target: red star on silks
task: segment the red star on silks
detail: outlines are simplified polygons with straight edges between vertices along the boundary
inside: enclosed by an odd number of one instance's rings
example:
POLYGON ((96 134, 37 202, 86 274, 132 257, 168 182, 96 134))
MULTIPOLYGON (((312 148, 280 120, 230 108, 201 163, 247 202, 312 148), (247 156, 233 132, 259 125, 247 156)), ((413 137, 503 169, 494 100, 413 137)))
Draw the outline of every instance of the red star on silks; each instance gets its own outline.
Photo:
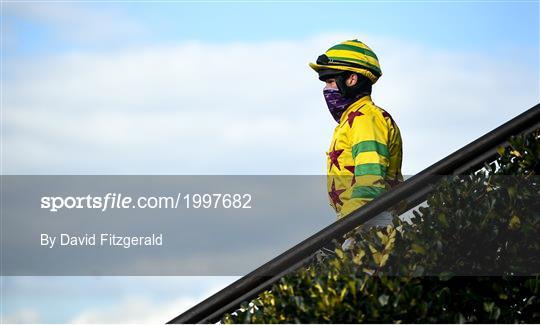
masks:
POLYGON ((392 124, 396 124, 395 123, 393 119, 389 113, 383 110, 383 113, 382 114, 384 118, 389 118, 391 120, 392 124))
POLYGON ((345 189, 337 190, 336 191, 335 184, 335 180, 332 181, 331 191, 329 192, 328 193, 332 201, 333 205, 337 208, 337 206, 338 204, 343 205, 343 203, 339 197, 344 191, 345 193, 345 189))
POLYGON ((344 166, 344 168, 352 173, 353 175, 351 183, 351 186, 355 184, 356 180, 355 179, 355 173, 354 175, 355 170, 355 166, 344 166))
POLYGON ((351 112, 348 114, 347 119, 348 123, 351 128, 354 121, 355 117, 364 115, 363 113, 359 112, 359 108, 358 110, 351 112))
POLYGON ((387 180, 387 181, 389 184, 391 188, 393 188, 397 186, 402 183, 398 178, 397 180, 397 177, 392 180, 387 180))
POLYGON ((335 150, 336 142, 335 140, 332 151, 328 154, 331 161, 329 169, 330 172, 334 164, 338 169, 339 170, 341 170, 339 163, 338 158, 344 150, 345 149, 335 150))

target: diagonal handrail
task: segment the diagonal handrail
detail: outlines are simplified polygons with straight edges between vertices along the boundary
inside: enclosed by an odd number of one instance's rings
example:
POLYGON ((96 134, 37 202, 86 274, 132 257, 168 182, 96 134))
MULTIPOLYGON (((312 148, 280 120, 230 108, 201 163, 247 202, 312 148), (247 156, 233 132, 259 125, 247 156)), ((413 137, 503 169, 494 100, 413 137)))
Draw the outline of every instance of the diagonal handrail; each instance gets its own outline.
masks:
POLYGON ((464 174, 479 168, 486 162, 494 160, 497 155, 497 148, 502 145, 506 145, 507 140, 510 136, 528 132, 540 128, 540 103, 439 161, 390 191, 316 233, 228 286, 170 321, 169 323, 196 323, 213 322, 219 319, 224 313, 233 311, 240 303, 251 299, 285 275, 297 269, 306 263, 315 252, 329 243, 334 239, 340 237, 398 203, 403 201, 407 201, 407 209, 411 208, 422 202, 433 188, 436 176, 459 174, 464 174))

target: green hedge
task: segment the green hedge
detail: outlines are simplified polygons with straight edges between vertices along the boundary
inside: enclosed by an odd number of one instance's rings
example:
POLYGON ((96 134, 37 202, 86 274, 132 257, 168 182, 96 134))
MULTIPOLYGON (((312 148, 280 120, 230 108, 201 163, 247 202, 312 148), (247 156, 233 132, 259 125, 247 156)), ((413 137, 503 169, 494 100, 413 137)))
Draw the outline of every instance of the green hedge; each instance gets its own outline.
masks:
POLYGON ((517 322, 540 323, 540 216, 540 187, 538 183, 540 168, 540 129, 527 136, 510 138, 511 147, 499 149, 498 168, 487 164, 485 171, 464 177, 447 177, 441 180, 436 189, 428 199, 428 207, 418 209, 409 223, 396 218, 392 227, 351 233, 356 243, 345 252, 336 241, 333 253, 283 278, 252 301, 243 303, 235 313, 223 315, 222 323, 289 323, 430 322, 497 322, 512 323, 517 322))

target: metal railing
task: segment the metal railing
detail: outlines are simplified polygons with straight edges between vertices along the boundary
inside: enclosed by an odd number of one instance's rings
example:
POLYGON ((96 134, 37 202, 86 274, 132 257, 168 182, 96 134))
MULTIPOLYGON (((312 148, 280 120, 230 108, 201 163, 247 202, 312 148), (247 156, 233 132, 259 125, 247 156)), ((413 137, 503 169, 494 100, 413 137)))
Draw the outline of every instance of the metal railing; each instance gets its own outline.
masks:
POLYGON ((310 261, 313 254, 335 239, 339 238, 384 211, 398 203, 406 201, 406 209, 412 208, 423 202, 428 194, 432 191, 435 184, 436 176, 465 174, 477 170, 482 167, 485 162, 490 162, 496 159, 498 147, 507 145, 507 140, 510 136, 530 132, 540 127, 540 103, 460 149, 414 176, 392 190, 382 195, 371 202, 325 228, 221 290, 170 321, 169 323, 202 323, 217 322, 225 313, 235 311, 243 301, 250 301, 285 275, 296 270, 310 261))

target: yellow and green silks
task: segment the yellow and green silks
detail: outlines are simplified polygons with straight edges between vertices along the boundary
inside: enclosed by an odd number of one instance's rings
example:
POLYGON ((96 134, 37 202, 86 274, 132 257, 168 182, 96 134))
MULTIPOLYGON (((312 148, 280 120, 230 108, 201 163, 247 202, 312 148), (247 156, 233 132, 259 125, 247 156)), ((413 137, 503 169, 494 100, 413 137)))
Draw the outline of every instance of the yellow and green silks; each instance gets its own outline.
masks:
POLYGON ((330 148, 327 154, 328 190, 331 205, 335 210, 339 219, 382 194, 392 187, 403 181, 403 177, 401 173, 402 155, 402 142, 399 128, 388 113, 374 104, 369 96, 364 96, 349 106, 341 117, 339 125, 335 128, 330 148))

